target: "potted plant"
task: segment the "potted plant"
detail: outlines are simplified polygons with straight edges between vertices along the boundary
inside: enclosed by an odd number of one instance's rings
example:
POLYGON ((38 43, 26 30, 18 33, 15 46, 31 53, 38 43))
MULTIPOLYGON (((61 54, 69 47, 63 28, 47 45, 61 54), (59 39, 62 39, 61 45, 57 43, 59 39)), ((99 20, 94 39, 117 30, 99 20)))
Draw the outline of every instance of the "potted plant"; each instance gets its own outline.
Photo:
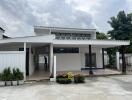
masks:
POLYGON ((5 86, 5 81, 3 80, 3 76, 0 72, 0 86, 5 86))
POLYGON ((16 78, 18 81, 18 85, 20 85, 24 84, 24 79, 23 72, 21 72, 17 67, 16 71, 17 75, 16 78))
POLYGON ((83 75, 79 74, 75 75, 74 76, 74 83, 84 83, 85 81, 85 77, 83 75))
POLYGON ((5 82, 6 86, 11 86, 12 74, 10 68, 8 67, 7 69, 6 67, 3 71, 3 76, 2 74, 3 79, 5 82))
POLYGON ((12 77, 12 85, 15 86, 16 86, 18 82, 17 81, 17 72, 15 68, 13 68, 12 72, 13 70, 12 77))
POLYGON ((72 80, 73 76, 71 72, 67 72, 69 73, 58 74, 57 77, 56 81, 61 84, 68 84, 72 83, 72 80))

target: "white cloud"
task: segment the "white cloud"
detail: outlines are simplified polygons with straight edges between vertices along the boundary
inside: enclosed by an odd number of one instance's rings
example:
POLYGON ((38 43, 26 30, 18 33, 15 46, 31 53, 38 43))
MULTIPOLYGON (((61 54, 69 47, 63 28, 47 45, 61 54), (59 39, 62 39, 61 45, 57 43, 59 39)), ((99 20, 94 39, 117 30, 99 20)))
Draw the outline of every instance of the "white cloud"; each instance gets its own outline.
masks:
POLYGON ((83 0, 0 0, 0 26, 2 27, 6 30, 6 34, 10 35, 11 36, 19 36, 32 35, 33 33, 33 26, 36 25, 52 26, 69 27, 75 27, 92 28, 96 28, 101 31, 105 32, 109 30, 111 28, 110 27, 107 22, 110 18, 111 16, 115 16, 121 10, 123 10, 131 12, 132 10, 132 0, 83 0))

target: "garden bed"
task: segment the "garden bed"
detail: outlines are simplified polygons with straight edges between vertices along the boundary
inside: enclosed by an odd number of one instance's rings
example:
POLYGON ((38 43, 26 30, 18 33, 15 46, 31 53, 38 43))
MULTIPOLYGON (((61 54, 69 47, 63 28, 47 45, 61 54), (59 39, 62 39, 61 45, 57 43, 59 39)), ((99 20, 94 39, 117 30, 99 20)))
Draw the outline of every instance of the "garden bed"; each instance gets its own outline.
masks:
POLYGON ((66 73, 58 74, 56 80, 57 83, 64 84, 77 83, 84 83, 85 81, 85 77, 83 75, 79 74, 74 75, 70 72, 66 73))

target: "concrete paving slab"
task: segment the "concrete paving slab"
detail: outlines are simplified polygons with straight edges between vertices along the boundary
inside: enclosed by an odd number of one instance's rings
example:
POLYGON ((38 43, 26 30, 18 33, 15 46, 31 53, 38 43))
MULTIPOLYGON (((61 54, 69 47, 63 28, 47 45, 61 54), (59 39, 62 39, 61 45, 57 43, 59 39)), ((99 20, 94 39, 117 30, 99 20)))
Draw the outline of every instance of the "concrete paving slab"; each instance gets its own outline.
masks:
POLYGON ((98 77, 94 77, 90 78, 90 77, 86 79, 86 83, 82 84, 68 84, 66 85, 48 82, 37 82, 27 84, 20 86, 16 86, 0 87, 0 100, 131 100, 132 98, 132 75, 119 75, 121 76, 116 76, 98 77))

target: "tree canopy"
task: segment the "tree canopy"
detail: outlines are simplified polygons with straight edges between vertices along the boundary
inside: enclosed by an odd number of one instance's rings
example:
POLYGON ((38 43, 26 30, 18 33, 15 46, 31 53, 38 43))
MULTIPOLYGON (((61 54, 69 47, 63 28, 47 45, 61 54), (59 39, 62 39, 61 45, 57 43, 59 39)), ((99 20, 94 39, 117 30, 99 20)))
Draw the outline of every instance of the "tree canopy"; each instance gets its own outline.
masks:
POLYGON ((108 39, 108 35, 104 34, 105 33, 96 32, 96 38, 101 40, 102 39, 108 39))
MULTIPOLYGON (((111 30, 107 33, 110 34, 112 39, 121 40, 130 40, 131 43, 129 44, 132 44, 132 13, 128 14, 127 15, 124 11, 120 11, 117 15, 116 17, 111 17, 110 21, 107 22, 111 25, 112 29, 113 30, 111 30)), ((132 53, 132 45, 127 46, 125 48, 125 52, 128 53, 132 53)), ((119 49, 120 51, 120 48, 119 49)))
POLYGON ((127 14, 123 11, 120 11, 116 17, 111 17, 111 20, 107 22, 111 25, 111 26, 113 29, 107 33, 111 35, 112 39, 123 40, 130 40, 130 39, 132 36, 132 12, 131 14, 127 14))

